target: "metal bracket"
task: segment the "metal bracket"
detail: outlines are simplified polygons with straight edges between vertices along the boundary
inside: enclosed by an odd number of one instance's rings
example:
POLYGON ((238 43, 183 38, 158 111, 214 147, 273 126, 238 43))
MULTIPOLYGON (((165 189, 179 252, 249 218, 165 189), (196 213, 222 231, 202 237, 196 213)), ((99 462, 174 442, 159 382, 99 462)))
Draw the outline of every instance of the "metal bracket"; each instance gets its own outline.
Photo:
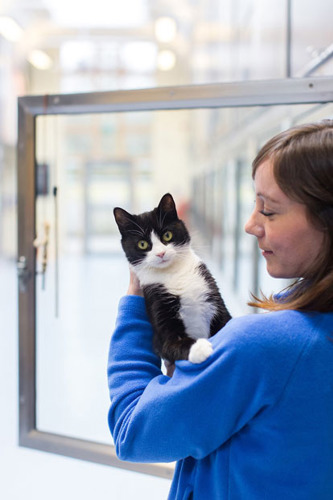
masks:
POLYGON ((27 282, 30 276, 30 273, 27 266, 27 260, 25 256, 20 256, 17 262, 17 270, 19 286, 19 291, 23 293, 26 292, 27 284, 27 282))

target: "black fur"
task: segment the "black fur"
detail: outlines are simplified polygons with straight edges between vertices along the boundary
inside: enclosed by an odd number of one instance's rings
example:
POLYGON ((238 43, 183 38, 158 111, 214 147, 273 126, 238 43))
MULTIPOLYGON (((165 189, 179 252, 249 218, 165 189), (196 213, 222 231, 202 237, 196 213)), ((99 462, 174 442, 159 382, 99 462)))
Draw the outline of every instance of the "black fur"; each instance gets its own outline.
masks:
POLYGON ((222 298, 215 280, 205 264, 201 262, 199 269, 202 275, 205 279, 208 284, 210 291, 209 295, 207 297, 207 302, 210 302, 214 304, 217 310, 215 315, 212 320, 210 327, 210 337, 216 334, 231 318, 229 311, 228 311, 222 298))
POLYGON ((167 292, 166 288, 162 285, 148 285, 143 288, 148 315, 153 327, 155 334, 153 340, 153 345, 156 353, 162 358, 167 360, 172 363, 177 359, 187 359, 190 347, 194 344, 195 340, 188 336, 185 330, 184 324, 179 314, 180 308, 180 298, 167 292))

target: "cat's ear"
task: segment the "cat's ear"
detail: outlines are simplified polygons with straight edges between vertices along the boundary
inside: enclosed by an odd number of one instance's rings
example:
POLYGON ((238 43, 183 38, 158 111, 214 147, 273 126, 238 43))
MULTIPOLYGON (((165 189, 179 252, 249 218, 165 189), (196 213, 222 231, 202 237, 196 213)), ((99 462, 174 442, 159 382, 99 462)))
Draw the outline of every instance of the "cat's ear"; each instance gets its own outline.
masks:
POLYGON ((177 219, 178 217, 174 200, 171 194, 168 193, 164 195, 160 201, 158 208, 158 210, 164 213, 167 213, 174 218, 177 219))
POLYGON ((127 228, 132 222, 132 215, 123 209, 118 207, 115 207, 113 211, 115 219, 120 231, 121 232, 127 228))

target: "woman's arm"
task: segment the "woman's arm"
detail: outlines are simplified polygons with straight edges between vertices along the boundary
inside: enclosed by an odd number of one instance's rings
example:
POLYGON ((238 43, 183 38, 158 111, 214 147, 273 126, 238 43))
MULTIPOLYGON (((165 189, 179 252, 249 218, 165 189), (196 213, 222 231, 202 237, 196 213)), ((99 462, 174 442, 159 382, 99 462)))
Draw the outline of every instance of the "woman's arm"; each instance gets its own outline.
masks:
POLYGON ((281 394, 299 353, 294 347, 292 352, 278 341, 274 334, 272 325, 267 324, 269 314, 264 318, 247 317, 231 320, 222 331, 212 337, 213 353, 204 363, 198 365, 185 361, 177 361, 174 375, 171 379, 161 373, 159 359, 152 351, 152 329, 146 314, 144 298, 136 296, 128 296, 121 300, 116 328, 111 340, 108 371, 111 402, 109 423, 119 458, 124 460, 146 462, 165 462, 178 460, 190 456, 202 458, 218 448, 250 421, 263 409, 274 403, 281 394))

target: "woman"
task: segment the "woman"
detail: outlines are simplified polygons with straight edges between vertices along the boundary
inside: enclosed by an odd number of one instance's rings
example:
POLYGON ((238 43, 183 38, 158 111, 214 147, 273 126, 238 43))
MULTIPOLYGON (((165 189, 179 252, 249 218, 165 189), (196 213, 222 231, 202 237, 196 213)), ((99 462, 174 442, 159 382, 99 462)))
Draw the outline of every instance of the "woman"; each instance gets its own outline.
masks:
POLYGON ((262 148, 252 164, 256 195, 255 209, 246 225, 246 231, 255 236, 266 260, 268 273, 277 278, 292 278, 297 281, 282 296, 254 299, 251 304, 273 312, 232 319, 212 340, 213 353, 204 363, 197 365, 184 361, 178 361, 172 378, 161 374, 160 361, 151 350, 152 333, 138 281, 132 275, 128 295, 121 301, 116 329, 111 341, 109 364, 109 384, 112 403, 109 415, 109 422, 118 455, 123 460, 146 462, 161 462, 178 461, 169 499, 228 500, 327 500, 333 497, 333 121, 327 120, 320 123, 296 127, 274 137, 262 148))

